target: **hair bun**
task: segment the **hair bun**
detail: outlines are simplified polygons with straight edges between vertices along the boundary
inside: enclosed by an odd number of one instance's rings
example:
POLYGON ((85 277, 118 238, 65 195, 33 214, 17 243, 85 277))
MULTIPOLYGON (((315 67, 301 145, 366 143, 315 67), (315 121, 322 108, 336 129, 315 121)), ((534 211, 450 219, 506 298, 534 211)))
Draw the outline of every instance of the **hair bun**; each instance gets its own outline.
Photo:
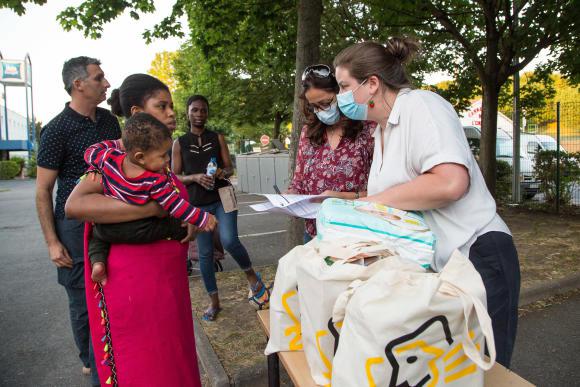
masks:
POLYGON ((120 93, 119 89, 114 89, 111 94, 110 98, 106 101, 111 107, 111 112, 115 115, 121 117, 123 116, 123 113, 121 105, 120 97, 120 93))
POLYGON ((393 37, 388 40, 385 47, 387 53, 395 58, 402 64, 406 64, 416 55, 419 50, 420 46, 417 40, 407 37, 393 37))

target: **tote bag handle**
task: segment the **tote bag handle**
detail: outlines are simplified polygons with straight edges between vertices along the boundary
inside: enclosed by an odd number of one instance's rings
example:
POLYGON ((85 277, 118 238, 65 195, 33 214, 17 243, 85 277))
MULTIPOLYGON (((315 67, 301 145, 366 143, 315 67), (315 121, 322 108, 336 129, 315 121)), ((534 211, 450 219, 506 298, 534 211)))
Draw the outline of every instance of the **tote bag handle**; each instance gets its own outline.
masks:
POLYGON ((458 296, 462 302, 464 314, 463 335, 463 349, 466 355, 477 365, 484 370, 489 370, 495 362, 496 356, 496 351, 493 332, 492 323, 486 308, 478 298, 465 292, 460 288, 448 281, 442 280, 443 284, 440 290, 444 292, 458 296), (484 358, 476 347, 476 345, 469 335, 469 320, 472 310, 475 310, 476 317, 483 334, 489 353, 489 362, 484 358))

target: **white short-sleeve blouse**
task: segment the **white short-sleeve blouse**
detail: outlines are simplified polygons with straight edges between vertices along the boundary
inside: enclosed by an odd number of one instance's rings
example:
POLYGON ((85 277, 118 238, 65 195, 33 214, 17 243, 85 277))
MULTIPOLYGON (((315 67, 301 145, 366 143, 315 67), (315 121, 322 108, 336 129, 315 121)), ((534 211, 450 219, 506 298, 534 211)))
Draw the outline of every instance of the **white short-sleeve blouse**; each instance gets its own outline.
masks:
POLYGON ((374 133, 375 141, 374 155, 368 182, 368 194, 372 195, 399 184, 406 183, 436 166, 445 163, 453 163, 465 166, 469 172, 470 184, 467 192, 461 199, 441 208, 423 211, 426 220, 437 238, 435 256, 436 270, 441 270, 455 249, 459 249, 464 255, 468 256, 470 247, 479 236, 491 231, 510 233, 508 228, 497 214, 495 201, 486 186, 481 172, 471 152, 461 124, 455 111, 449 103, 437 94, 423 90, 401 89, 395 101, 386 128, 377 127, 374 133))

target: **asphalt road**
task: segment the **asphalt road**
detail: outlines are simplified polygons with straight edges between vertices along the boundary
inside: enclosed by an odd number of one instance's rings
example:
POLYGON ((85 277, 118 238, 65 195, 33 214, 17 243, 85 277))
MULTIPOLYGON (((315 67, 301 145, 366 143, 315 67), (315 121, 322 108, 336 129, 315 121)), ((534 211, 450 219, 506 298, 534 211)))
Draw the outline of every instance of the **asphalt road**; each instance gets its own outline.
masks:
MULTIPOLYGON (((34 181, 26 180, 0 181, 0 382, 0 386, 90 386, 89 378, 81 376, 81 363, 78 359, 70 328, 66 292, 56 281, 56 271, 49 259, 40 227, 37 220, 34 199, 34 181)), ((239 233, 256 266, 272 263, 283 255, 283 244, 279 241, 285 241, 286 218, 282 215, 258 215, 248 207, 250 203, 259 201, 259 197, 241 194, 239 198, 240 206, 239 233)), ((226 270, 238 267, 229 256, 224 263, 226 270)))
MULTIPOLYGON (((81 364, 77 357, 71 333, 65 292, 56 282, 56 272, 49 260, 35 212, 33 181, 0 181, 0 386, 90 386, 89 379, 80 374, 81 364)), ((521 320, 513 366, 516 372, 540 386, 579 386, 580 374, 577 355, 580 349, 580 295, 577 294, 561 304, 528 314, 521 320)), ((240 204, 239 233, 256 266, 273 263, 284 254, 286 219, 284 215, 257 215, 248 206, 253 202, 260 201, 260 196, 240 195, 238 199, 240 204)), ((225 260, 226 270, 237 267, 230 257, 225 260)))

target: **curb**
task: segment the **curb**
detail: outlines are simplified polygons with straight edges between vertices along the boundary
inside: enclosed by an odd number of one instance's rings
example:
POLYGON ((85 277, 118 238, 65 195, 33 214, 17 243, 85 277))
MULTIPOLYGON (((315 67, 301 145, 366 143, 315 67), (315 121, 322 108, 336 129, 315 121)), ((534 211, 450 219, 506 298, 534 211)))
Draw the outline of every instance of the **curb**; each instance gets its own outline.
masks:
POLYGON ((519 302, 519 306, 525 306, 540 300, 553 296, 565 293, 580 287, 580 272, 577 272, 566 277, 556 280, 550 280, 542 281, 528 288, 524 288, 521 292, 519 302))
POLYGON ((215 387, 229 387, 230 385, 229 378, 211 345, 208 338, 194 313, 192 312, 194 327, 197 353, 200 361, 209 380, 210 386, 215 387))
MULTIPOLYGON (((267 367, 267 363, 265 357, 262 363, 243 369, 235 375, 233 376, 233 380, 232 387, 268 387, 267 367)), ((283 367, 279 370, 282 378, 283 367)))
MULTIPOLYGON (((208 375, 210 382, 213 387, 222 387, 229 386, 242 387, 267 386, 267 370, 266 361, 262 364, 247 368, 232 377, 232 384, 229 383, 228 377, 203 330, 194 315, 194 322, 196 334, 196 343, 201 362, 208 375)), ((530 287, 522 289, 520 296, 519 306, 521 307, 549 297, 565 293, 580 287, 580 271, 566 277, 556 280, 550 280, 542 281, 530 287)))

